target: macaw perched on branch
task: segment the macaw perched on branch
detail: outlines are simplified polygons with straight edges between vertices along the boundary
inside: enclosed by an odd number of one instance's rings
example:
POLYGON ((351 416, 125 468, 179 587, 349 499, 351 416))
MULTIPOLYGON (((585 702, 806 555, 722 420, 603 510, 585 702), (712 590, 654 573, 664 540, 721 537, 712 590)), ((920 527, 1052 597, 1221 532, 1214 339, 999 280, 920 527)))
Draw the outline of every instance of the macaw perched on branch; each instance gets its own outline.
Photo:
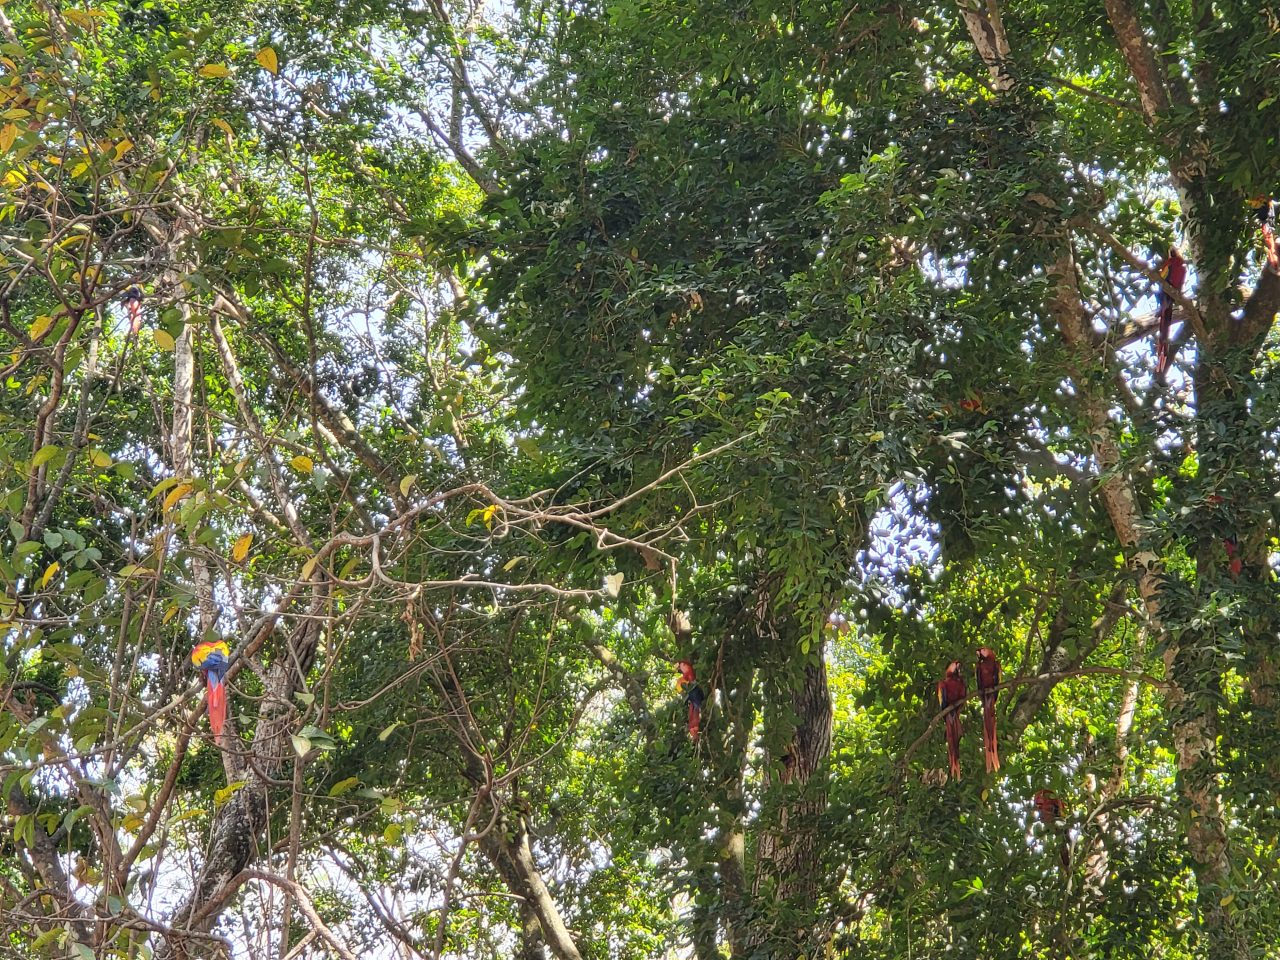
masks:
POLYGON ((200 642, 193 650, 191 657, 193 664, 205 675, 207 687, 207 703, 210 725, 215 739, 221 736, 227 713, 226 689, 224 681, 229 665, 230 651, 224 640, 200 642))
POLYGON ((946 711, 945 725, 950 773, 951 777, 957 781, 961 779, 960 757, 959 753, 962 729, 959 711, 960 706, 967 696, 967 685, 964 679, 962 663, 954 661, 947 666, 943 679, 937 683, 937 692, 940 706, 946 711))
POLYGON ((1265 237, 1274 230, 1275 222, 1275 211, 1273 199, 1265 194, 1253 197, 1248 201, 1254 212, 1255 217, 1265 237))
POLYGON ((1228 560, 1228 568, 1232 579, 1238 579, 1243 569, 1243 560, 1240 554, 1240 547, 1237 538, 1233 535, 1223 539, 1223 544, 1228 560))
POLYGON ((1046 788, 1036 791, 1032 799, 1038 816, 1041 822, 1048 823, 1065 819, 1067 811, 1066 803, 1052 790, 1046 788))
POLYGON ((141 304, 143 296, 141 288, 135 285, 129 288, 124 297, 130 321, 129 335, 135 335, 139 332, 142 323, 141 312, 141 304))
POLYGON ((1033 796, 1033 803, 1040 821, 1053 827, 1057 826, 1062 835, 1059 850, 1059 857, 1064 869, 1069 869, 1071 856, 1065 826, 1060 823, 1065 820, 1067 815, 1067 804, 1051 789, 1040 789, 1033 796))
MULTIPOLYGON (((1157 292, 1157 315, 1159 319, 1159 328, 1157 346, 1157 374, 1163 376, 1171 365, 1170 338, 1174 303, 1172 298, 1162 285, 1157 292)), ((1159 273, 1163 281, 1175 290, 1181 292, 1188 268, 1177 247, 1171 247, 1168 255, 1160 267, 1159 273)))
POLYGON ((699 736, 701 715, 705 702, 705 694, 697 683, 695 670, 691 662, 687 660, 682 660, 677 663, 677 668, 680 674, 676 681, 676 692, 684 692, 687 686, 686 701, 688 705, 688 729, 691 738, 695 739, 699 736))
POLYGON ((997 688, 1000 682, 1000 665, 993 650, 985 646, 977 649, 976 675, 978 688, 980 692, 983 711, 983 735, 984 753, 987 773, 999 771, 1000 767, 997 740, 997 721, 995 709, 998 696, 997 688))

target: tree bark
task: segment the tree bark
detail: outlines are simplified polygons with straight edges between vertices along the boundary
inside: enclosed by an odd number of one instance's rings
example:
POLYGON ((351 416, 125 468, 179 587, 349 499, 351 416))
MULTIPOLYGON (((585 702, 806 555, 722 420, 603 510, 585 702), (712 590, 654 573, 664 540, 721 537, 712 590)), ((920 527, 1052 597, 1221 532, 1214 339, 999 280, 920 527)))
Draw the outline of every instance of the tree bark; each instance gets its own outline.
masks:
POLYGON ((502 814, 492 828, 480 838, 480 848, 502 877, 511 892, 522 898, 523 905, 536 919, 543 941, 557 960, 581 960, 581 955, 545 882, 534 858, 525 823, 502 814))
POLYGON ((813 920, 820 893, 820 819, 826 809, 825 764, 831 750, 833 716, 823 649, 819 646, 817 663, 806 665, 800 682, 793 691, 790 706, 795 719, 786 754, 769 763, 770 776, 781 795, 770 822, 766 823, 758 838, 752 893, 764 922, 755 924, 750 934, 753 947, 768 944, 770 955, 778 960, 809 954, 816 932, 814 922, 801 922, 796 930, 782 928, 760 901, 781 908, 784 916, 798 916, 813 920))

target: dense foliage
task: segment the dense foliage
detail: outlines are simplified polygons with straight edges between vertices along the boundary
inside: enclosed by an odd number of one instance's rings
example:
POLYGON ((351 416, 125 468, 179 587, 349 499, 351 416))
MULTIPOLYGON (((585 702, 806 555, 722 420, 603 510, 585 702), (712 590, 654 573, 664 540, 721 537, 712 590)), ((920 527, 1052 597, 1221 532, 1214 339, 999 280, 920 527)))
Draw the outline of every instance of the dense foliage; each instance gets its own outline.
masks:
POLYGON ((1280 186, 1280 19, 1253 3, 864 4, 603 0, 574 4, 119 1, 92 8, 13 0, 0 7, 0 498, 0 778, 0 956, 37 957, 758 958, 1267 957, 1280 950, 1280 639, 1275 611, 1280 570, 1280 253, 1262 222, 1280 186), (221 637, 231 649, 227 727, 213 736, 193 645, 221 637), (1004 665, 997 710, 1002 766, 985 770, 974 652, 982 646, 1004 665), (957 780, 950 767, 935 686, 953 659, 967 675, 957 780), (675 666, 688 659, 705 700, 695 737, 675 666), (1173 246, 1191 266, 1181 293, 1160 278, 1173 246), (1175 319, 1167 373, 1156 366, 1163 303, 1175 319))

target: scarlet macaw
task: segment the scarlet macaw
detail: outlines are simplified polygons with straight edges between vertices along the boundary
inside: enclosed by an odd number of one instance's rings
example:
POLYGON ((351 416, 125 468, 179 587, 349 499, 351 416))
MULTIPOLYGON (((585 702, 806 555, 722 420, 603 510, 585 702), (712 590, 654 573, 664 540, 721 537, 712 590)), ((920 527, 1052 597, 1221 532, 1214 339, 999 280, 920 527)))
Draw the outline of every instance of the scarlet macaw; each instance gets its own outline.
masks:
POLYGON ((1065 819, 1067 810, 1065 802, 1057 796, 1053 790, 1047 789, 1042 789, 1035 792, 1033 796, 1033 802, 1039 818, 1042 822, 1047 823, 1065 819))
POLYGON ((705 703, 705 694, 697 683, 695 670, 691 662, 687 660, 682 660, 677 663, 677 669, 680 674, 676 681, 676 692, 683 692, 687 686, 686 701, 688 705, 688 728, 690 736, 695 739, 698 737, 702 710, 705 703))
POLYGON ((953 661, 947 667, 943 679, 937 683, 937 692, 940 706, 946 711, 945 724, 949 763, 951 777, 957 781, 961 778, 959 753, 962 728, 959 713, 959 707, 967 696, 967 686, 963 676, 963 667, 959 661, 953 661))
MULTIPOLYGON (((1157 374, 1162 376, 1167 372, 1172 360, 1170 349, 1170 336, 1173 314, 1173 300, 1162 285, 1157 292, 1157 313, 1159 320, 1159 327, 1157 347, 1157 374)), ((1168 256, 1161 265, 1159 273, 1161 277, 1170 287, 1181 292, 1186 276, 1187 268, 1184 260, 1176 247, 1171 247, 1168 256)))
POLYGON ((1000 665, 993 650, 982 646, 977 651, 976 675, 978 688, 981 693, 983 713, 983 733, 984 753, 987 772, 994 772, 1000 769, 997 740, 997 722, 995 709, 998 693, 996 689, 1000 682, 1000 665))
POLYGON ((1233 536, 1224 537, 1223 543, 1228 559, 1228 568, 1232 579, 1238 579, 1243 569, 1243 563, 1237 538, 1233 536))
MULTIPOLYGON (((1064 801, 1058 797, 1054 791, 1047 789, 1040 789, 1033 796, 1033 803, 1040 821, 1052 826, 1065 820, 1067 815, 1067 807, 1064 801)), ((1060 861, 1064 869, 1069 868, 1071 857, 1065 827, 1058 827, 1062 835, 1059 850, 1060 861)))
POLYGON ((229 665, 230 650, 224 640, 200 642, 193 650, 191 657, 193 664, 205 675, 207 687, 207 701, 210 726, 216 739, 221 736, 227 713, 226 689, 224 681, 229 665))
POLYGON ((139 331, 142 323, 141 314, 141 303, 143 295, 141 288, 135 285, 130 287, 124 297, 130 320, 130 335, 136 335, 139 331))

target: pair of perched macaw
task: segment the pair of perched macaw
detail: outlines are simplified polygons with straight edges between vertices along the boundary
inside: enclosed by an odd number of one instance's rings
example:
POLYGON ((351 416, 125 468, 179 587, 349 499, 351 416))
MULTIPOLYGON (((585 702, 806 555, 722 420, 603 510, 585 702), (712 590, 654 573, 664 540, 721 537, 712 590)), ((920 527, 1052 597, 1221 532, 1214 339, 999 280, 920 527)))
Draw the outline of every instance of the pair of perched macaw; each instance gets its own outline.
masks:
POLYGON ((688 716, 687 725, 690 737, 696 739, 699 734, 702 711, 705 703, 705 693, 697 683, 695 670, 692 663, 687 660, 679 660, 677 666, 678 676, 675 683, 677 692, 687 692, 685 696, 688 707, 688 716))
POLYGON ((227 714, 227 701, 225 679, 230 663, 230 649, 224 640, 202 641, 193 650, 191 656, 192 663, 205 675, 207 692, 207 706, 211 729, 216 739, 221 736, 227 714))
MULTIPOLYGON (((1000 680, 1000 665, 993 650, 981 646, 976 652, 977 658, 975 671, 983 709, 983 742, 987 772, 994 772, 1000 769, 997 740, 997 723, 995 710, 1000 680)), ((952 779, 961 780, 960 754, 961 726, 959 711, 968 694, 963 665, 957 660, 947 666, 943 679, 936 684, 939 703, 946 713, 945 724, 950 772, 952 779)))

